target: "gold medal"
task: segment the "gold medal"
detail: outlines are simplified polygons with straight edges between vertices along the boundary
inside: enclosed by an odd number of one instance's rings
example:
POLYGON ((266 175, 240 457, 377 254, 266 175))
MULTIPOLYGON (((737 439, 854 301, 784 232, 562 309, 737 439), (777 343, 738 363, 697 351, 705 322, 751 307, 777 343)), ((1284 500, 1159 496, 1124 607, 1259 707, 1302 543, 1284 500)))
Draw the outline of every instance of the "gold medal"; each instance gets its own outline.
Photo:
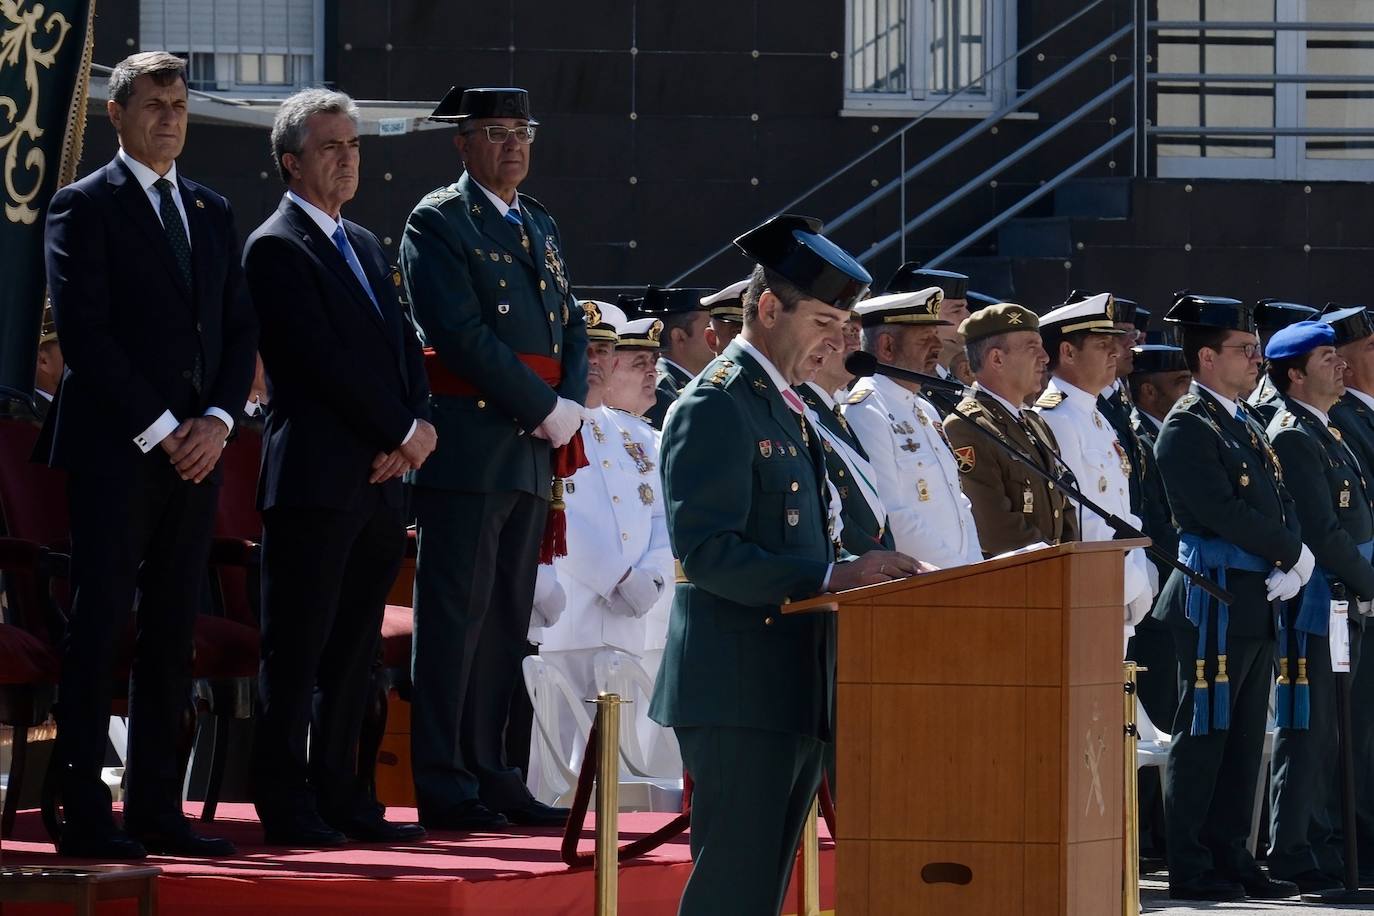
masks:
POLYGON ((654 501, 654 491, 652 486, 646 482, 639 485, 638 491, 642 504, 646 505, 652 505, 654 501))
POLYGON ((1034 493, 1028 482, 1023 489, 1023 514, 1030 515, 1034 513, 1034 493))
POLYGON ((1105 494, 1108 489, 1108 483, 1106 477, 1102 475, 1099 479, 1098 488, 1099 492, 1105 494))
POLYGON ((1345 509, 1351 507, 1351 492, 1349 488, 1349 481, 1347 480, 1342 482, 1345 489, 1340 490, 1339 497, 1339 507, 1345 509))
POLYGON ((918 500, 924 502, 930 500, 930 495, 926 480, 924 479, 917 479, 918 500))

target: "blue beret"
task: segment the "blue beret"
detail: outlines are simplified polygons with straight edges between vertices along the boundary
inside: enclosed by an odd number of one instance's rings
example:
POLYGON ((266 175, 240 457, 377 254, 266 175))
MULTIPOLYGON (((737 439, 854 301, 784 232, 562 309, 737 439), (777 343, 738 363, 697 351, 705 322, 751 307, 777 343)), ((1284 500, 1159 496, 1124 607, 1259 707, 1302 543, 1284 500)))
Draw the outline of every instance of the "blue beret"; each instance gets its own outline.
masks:
POLYGON ((1331 325, 1320 321, 1304 320, 1292 324, 1274 333, 1267 343, 1264 354, 1267 359, 1284 359, 1308 353, 1321 346, 1333 346, 1335 342, 1335 332, 1331 325))

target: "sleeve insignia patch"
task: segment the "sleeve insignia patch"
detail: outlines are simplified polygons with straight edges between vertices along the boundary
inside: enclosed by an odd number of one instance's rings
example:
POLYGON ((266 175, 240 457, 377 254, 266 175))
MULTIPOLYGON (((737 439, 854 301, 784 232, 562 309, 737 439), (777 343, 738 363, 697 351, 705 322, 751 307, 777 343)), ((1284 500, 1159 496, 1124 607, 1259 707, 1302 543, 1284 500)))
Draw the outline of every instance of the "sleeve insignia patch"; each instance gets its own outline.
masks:
POLYGON ((969 445, 953 449, 959 472, 965 474, 971 473, 974 469, 976 464, 975 446, 969 445))

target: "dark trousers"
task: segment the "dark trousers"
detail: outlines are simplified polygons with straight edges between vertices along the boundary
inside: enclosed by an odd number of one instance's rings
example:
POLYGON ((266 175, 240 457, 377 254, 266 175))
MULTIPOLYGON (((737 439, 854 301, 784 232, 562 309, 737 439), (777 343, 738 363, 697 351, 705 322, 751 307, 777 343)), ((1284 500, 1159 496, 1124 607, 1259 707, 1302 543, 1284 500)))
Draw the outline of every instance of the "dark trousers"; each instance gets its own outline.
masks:
POLYGON ((300 507, 275 507, 264 512, 262 579, 262 639, 259 687, 261 706, 254 749, 254 799, 263 824, 315 812, 335 822, 372 814, 378 809, 357 774, 357 748, 387 594, 396 576, 406 543, 402 508, 388 506, 374 487, 367 506, 356 512, 300 507))
POLYGON ((1352 745, 1355 768, 1357 839, 1358 860, 1362 871, 1374 871, 1374 622, 1365 619, 1362 630, 1352 632, 1352 660, 1353 668, 1351 692, 1352 745))
POLYGON ((136 465, 132 480, 73 472, 68 483, 72 544, 72 577, 75 593, 63 651, 56 753, 61 766, 60 785, 69 829, 104 829, 111 823, 109 794, 99 776, 105 755, 112 698, 114 663, 137 595, 135 638, 129 697, 126 815, 145 823, 181 816, 182 772, 179 748, 182 721, 189 709, 194 624, 204 593, 218 484, 181 481, 160 447, 136 465))
POLYGON ((765 916, 782 910, 800 836, 820 783, 824 753, 824 743, 814 738, 780 732, 730 727, 675 727, 686 770, 693 776, 690 846, 694 865, 679 907, 679 916, 765 916))
MULTIPOLYGON (((1337 876, 1343 873, 1344 856, 1339 831, 1338 744, 1336 694, 1338 685, 1332 670, 1327 637, 1310 636, 1306 641, 1307 675, 1309 682, 1310 726, 1306 730, 1277 729, 1271 768, 1271 804, 1269 870, 1274 878, 1289 879, 1313 869, 1337 876)), ((1290 664, 1290 676, 1296 677, 1296 668, 1290 664)))
POLYGON ((531 800, 521 772, 506 761, 503 742, 513 694, 527 648, 539 546, 546 520, 548 502, 525 492, 469 493, 417 487, 414 494, 418 527, 418 553, 414 602, 412 758, 420 820, 440 821, 457 805, 475 798, 498 810, 524 806, 531 800))
MULTIPOLYGON (((1167 826, 1167 856, 1170 880, 1174 884, 1191 883, 1211 871, 1231 878, 1253 873, 1257 866, 1247 847, 1267 720, 1268 700, 1273 680, 1275 644, 1272 639, 1228 638, 1228 673, 1231 694, 1229 730, 1211 729, 1207 735, 1190 735, 1194 692, 1191 660, 1196 656, 1197 629, 1190 627, 1171 627, 1178 657, 1187 661, 1180 666, 1180 702, 1176 713, 1164 789, 1167 826)), ((1210 684, 1214 673, 1214 660, 1206 667, 1210 684)), ((1211 647, 1208 656, 1215 659, 1215 647, 1211 647)))

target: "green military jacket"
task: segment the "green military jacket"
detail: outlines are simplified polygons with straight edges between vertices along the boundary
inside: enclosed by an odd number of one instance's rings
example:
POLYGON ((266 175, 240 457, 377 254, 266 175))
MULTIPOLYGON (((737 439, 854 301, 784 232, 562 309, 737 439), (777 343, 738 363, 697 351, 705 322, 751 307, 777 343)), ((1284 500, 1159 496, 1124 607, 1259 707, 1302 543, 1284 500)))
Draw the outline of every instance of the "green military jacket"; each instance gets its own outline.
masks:
MULTIPOLYGON (((1141 481, 1141 510, 1136 513, 1141 518, 1144 531, 1156 545, 1173 557, 1178 553, 1179 533, 1170 508, 1162 477, 1155 460, 1155 445, 1160 428, 1156 420, 1133 407, 1130 426, 1143 457, 1142 463, 1146 469, 1141 481)), ((1172 568, 1152 557, 1162 583, 1166 581, 1172 568)), ((1133 469, 1140 466, 1133 462, 1133 469)))
MULTIPOLYGON (((1242 405, 1243 421, 1228 413, 1213 396, 1195 382, 1167 415, 1154 448, 1170 506, 1181 533, 1221 539, 1264 559, 1275 569, 1287 572, 1298 561, 1302 547, 1297 512, 1284 482, 1286 475, 1249 405, 1242 405)), ((1228 571, 1227 587, 1236 600, 1229 608, 1229 634, 1236 637, 1273 638, 1275 623, 1265 584, 1266 572, 1228 571)), ((1186 617, 1186 596, 1182 574, 1174 572, 1162 589, 1152 614, 1172 626, 1191 626, 1186 617)))
POLYGON ((436 450, 413 478, 421 486, 470 492, 523 491, 548 499, 551 481, 549 442, 531 435, 553 408, 559 396, 582 403, 587 391, 586 335, 583 313, 570 292, 570 283, 561 253, 557 226, 544 207, 531 197, 518 195, 530 247, 526 252, 519 230, 505 220, 477 183, 465 172, 456 183, 427 194, 409 215, 400 246, 400 262, 406 290, 424 345, 433 348, 444 367, 477 390, 473 395, 440 395, 431 375, 431 410, 438 437, 436 450), (562 361, 562 382, 553 388, 519 360, 519 354, 533 354, 562 361))
MULTIPOLYGON (((862 495, 859 484, 851 479, 845 461, 827 442, 823 442, 827 474, 839 493, 842 505, 842 521, 841 544, 850 554, 859 555, 874 549, 894 550, 894 543, 886 518, 878 519, 869 503, 862 495)), ((829 433, 843 441, 864 459, 868 457, 861 444, 838 409, 824 403, 811 386, 804 384, 793 387, 801 398, 817 415, 820 422, 829 433)))
POLYGON ((1271 422, 1283 403, 1282 398, 1265 371, 1261 368, 1260 381, 1256 388, 1246 400, 1260 417, 1266 427, 1271 422))
POLYGON ((656 403, 646 412, 645 417, 655 429, 662 430, 668 409, 677 398, 682 388, 692 380, 691 376, 674 364, 663 358, 658 358, 656 366, 656 403))
POLYGON ((835 633, 833 615, 822 613, 781 614, 782 604, 820 594, 830 566, 840 553, 830 538, 823 454, 814 431, 804 442, 798 416, 789 409, 764 369, 736 340, 684 388, 664 430, 660 450, 669 537, 684 574, 676 586, 666 646, 650 709, 651 718, 666 726, 721 726, 769 730, 829 739, 833 709, 835 633))
POLYGON ((1328 426, 1302 404, 1283 396, 1280 407, 1268 428, 1268 435, 1285 471, 1285 482, 1295 501, 1303 541, 1313 552, 1316 562, 1331 580, 1345 583, 1348 599, 1374 600, 1374 567, 1356 550, 1358 545, 1374 539, 1374 513, 1366 470, 1338 428, 1328 426))
POLYGON ((944 429, 954 451, 963 492, 969 498, 982 547, 989 557, 1040 541, 1052 545, 1080 538, 1075 509, 1059 489, 969 426, 971 422, 1009 444, 1051 473, 1065 473, 1058 456, 1058 445, 1050 426, 1035 412, 1027 408, 1020 411, 1024 426, 991 394, 977 386, 944 421, 944 429))

